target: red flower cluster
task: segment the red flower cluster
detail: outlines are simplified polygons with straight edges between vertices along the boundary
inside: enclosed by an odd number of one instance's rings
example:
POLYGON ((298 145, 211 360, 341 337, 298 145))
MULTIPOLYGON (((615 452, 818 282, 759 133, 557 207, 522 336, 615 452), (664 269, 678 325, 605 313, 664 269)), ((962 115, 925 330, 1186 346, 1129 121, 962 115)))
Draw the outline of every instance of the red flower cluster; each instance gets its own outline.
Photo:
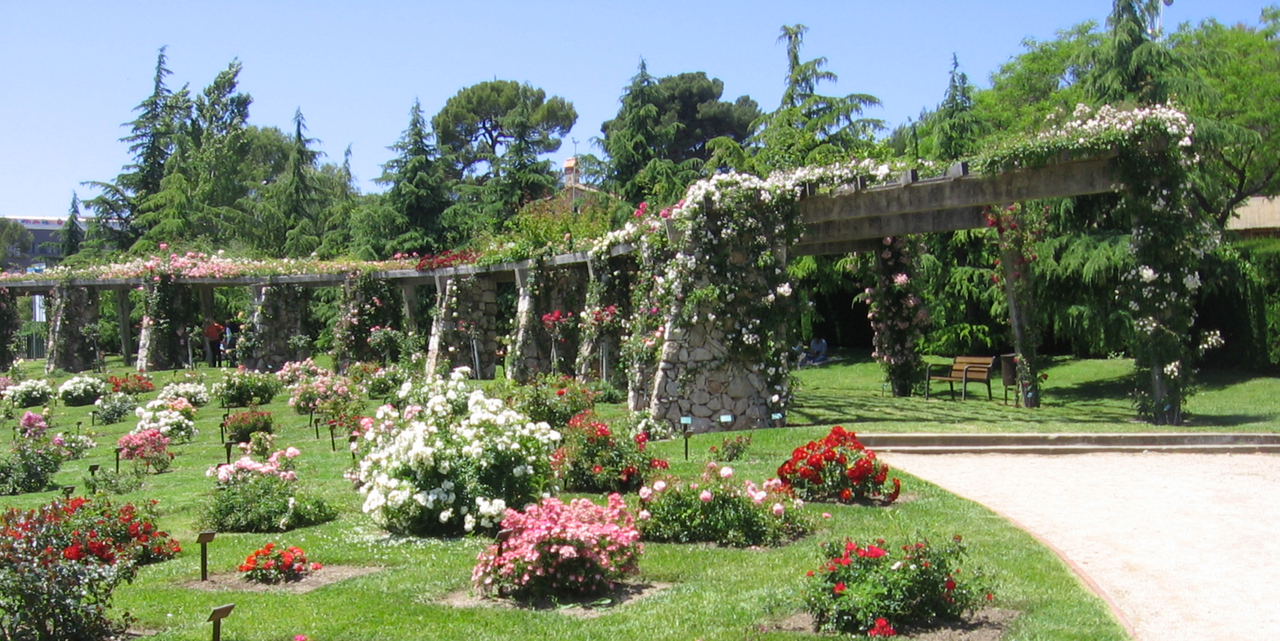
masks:
POLYGON ((868 630, 868 637, 887 637, 896 636, 896 631, 891 627, 886 619, 882 618, 877 618, 874 626, 868 630))
POLYGON ((142 513, 130 502, 117 508, 104 498, 93 501, 78 497, 63 503, 55 502, 36 510, 22 512, 12 508, 0 517, 0 532, 8 546, 37 549, 24 542, 45 539, 43 564, 48 565, 56 557, 75 562, 115 564, 122 559, 142 564, 170 559, 180 551, 180 545, 165 532, 158 530, 148 515, 142 513))
POLYGON ((875 453, 862 445, 853 432, 846 431, 840 426, 835 426, 828 435, 819 441, 812 441, 794 450, 790 459, 778 468, 778 478, 802 498, 812 500, 837 499, 846 503, 859 499, 872 499, 887 505, 897 499, 900 491, 900 481, 896 478, 892 479, 893 489, 886 493, 884 487, 888 478, 889 466, 876 458, 875 453))
POLYGON ((474 264, 480 257, 479 253, 470 249, 455 251, 448 250, 438 255, 426 255, 420 258, 417 267, 417 271, 428 271, 461 265, 474 264))
POLYGON ((308 572, 322 569, 321 563, 309 563, 303 550, 295 546, 277 547, 272 541, 250 554, 238 568, 240 572, 245 572, 247 580, 263 583, 273 583, 281 581, 296 581, 304 577, 308 572))
POLYGON ((558 310, 542 315, 541 320, 544 326, 554 337, 559 338, 559 332, 562 325, 571 321, 573 317, 573 312, 564 313, 558 310))
POLYGON ((155 387, 149 378, 143 375, 137 374, 131 374, 124 377, 109 376, 108 381, 112 386, 112 391, 118 393, 139 394, 154 391, 155 387))

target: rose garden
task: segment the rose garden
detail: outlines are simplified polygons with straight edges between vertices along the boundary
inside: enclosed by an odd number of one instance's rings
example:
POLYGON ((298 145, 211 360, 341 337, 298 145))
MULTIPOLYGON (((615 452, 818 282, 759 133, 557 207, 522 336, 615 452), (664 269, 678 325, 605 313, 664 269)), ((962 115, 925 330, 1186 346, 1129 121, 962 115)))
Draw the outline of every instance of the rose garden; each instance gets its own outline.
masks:
MULTIPOLYGON (((1131 349, 1139 414, 1156 427, 1180 425, 1195 358, 1219 339, 1196 331, 1190 301, 1208 238, 1180 198, 1185 164, 1194 152, 1192 126, 1173 108, 1120 109, 1077 110, 1058 127, 976 156, 969 169, 863 161, 756 176, 726 172, 695 183, 668 209, 640 206, 624 228, 577 242, 576 251, 519 256, 460 253, 368 263, 238 260, 186 251, 6 282, 6 307, 21 293, 49 294, 48 361, 17 364, 3 382, 9 450, 0 461, 0 487, 5 495, 0 639, 207 638, 210 608, 235 603, 223 629, 235 639, 606 638, 790 639, 818 632, 905 637, 950 629, 951 638, 1124 638, 1123 630, 1050 552, 973 504, 894 471, 857 434, 887 429, 869 420, 949 404, 910 397, 924 382, 919 336, 929 316, 915 290, 916 230, 845 237, 875 253, 867 296, 878 362, 800 370, 787 324, 798 306, 787 254, 814 253, 815 205, 949 181, 984 180, 1101 157, 1131 216, 1134 268, 1122 289, 1138 319, 1131 349), (244 314, 232 368, 201 364, 200 324, 231 305, 244 314), (833 409, 822 391, 836 371, 888 396, 848 396, 833 409), (110 308, 117 310, 119 356, 104 358, 99 331, 110 308), (313 318, 311 301, 336 296, 336 318, 313 318), (332 350, 313 350, 312 333, 325 322, 332 350), (201 532, 213 532, 203 581, 201 532)), ((1039 403, 1050 361, 1036 356, 1034 262, 1035 206, 993 198, 968 224, 996 227, 1017 365, 1015 394, 1026 408, 979 409, 996 430, 1050 431, 1071 409, 1039 403)))

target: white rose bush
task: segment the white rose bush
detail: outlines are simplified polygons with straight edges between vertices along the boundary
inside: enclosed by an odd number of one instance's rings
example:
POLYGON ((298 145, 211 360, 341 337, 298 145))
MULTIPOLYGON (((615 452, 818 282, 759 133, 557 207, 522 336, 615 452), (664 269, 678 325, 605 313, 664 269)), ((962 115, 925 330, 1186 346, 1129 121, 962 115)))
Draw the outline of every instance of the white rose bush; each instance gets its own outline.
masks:
POLYGON ((544 422, 535 422, 479 390, 471 390, 465 380, 465 371, 456 371, 448 380, 430 379, 423 383, 407 382, 399 391, 403 411, 386 404, 377 411, 376 417, 362 420, 359 441, 352 446, 365 453, 352 475, 365 499, 362 510, 391 533, 425 536, 454 536, 472 532, 496 530, 509 506, 518 510, 555 491, 550 461, 561 435, 544 422))

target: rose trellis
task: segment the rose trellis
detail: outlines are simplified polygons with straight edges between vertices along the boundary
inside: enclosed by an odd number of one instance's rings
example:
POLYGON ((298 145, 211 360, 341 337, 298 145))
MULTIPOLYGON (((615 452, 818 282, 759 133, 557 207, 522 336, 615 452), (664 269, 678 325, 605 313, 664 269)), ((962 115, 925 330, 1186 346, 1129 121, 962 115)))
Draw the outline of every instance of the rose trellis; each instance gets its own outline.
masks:
POLYGON ((1157 424, 1176 424, 1182 422, 1182 405, 1190 380, 1190 363, 1197 347, 1191 343, 1195 318, 1193 297, 1200 286, 1199 266, 1204 255, 1218 240, 1210 222, 1186 203, 1187 167, 1193 160, 1193 126, 1182 112, 1164 104, 1122 111, 1106 105, 1095 110, 1081 104, 1064 125, 992 150, 980 162, 989 171, 1047 164, 1069 153, 1083 156, 1116 153, 1118 177, 1123 184, 1118 212, 1129 218, 1132 228, 1130 243, 1133 265, 1116 295, 1127 299, 1134 326, 1131 347, 1135 360, 1135 396, 1140 414, 1157 424))

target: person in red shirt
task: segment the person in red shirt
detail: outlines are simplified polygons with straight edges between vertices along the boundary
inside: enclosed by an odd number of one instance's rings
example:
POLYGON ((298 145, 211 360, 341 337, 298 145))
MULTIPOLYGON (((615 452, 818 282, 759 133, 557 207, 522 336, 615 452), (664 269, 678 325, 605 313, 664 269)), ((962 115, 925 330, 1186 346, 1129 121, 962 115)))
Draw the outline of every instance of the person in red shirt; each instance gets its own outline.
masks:
POLYGON ((223 334, 225 327, 212 319, 208 319, 203 332, 209 344, 209 365, 212 367, 220 367, 222 363, 222 352, 221 348, 222 344, 223 334))

